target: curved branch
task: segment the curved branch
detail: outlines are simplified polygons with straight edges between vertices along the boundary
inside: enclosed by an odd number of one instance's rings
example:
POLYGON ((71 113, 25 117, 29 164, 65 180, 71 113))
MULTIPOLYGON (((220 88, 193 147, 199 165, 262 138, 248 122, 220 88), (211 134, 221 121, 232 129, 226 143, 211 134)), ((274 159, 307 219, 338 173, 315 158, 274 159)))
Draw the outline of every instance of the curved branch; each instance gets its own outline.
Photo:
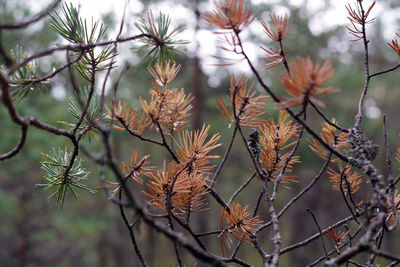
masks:
POLYGON ((307 208, 306 210, 310 213, 316 225, 320 235, 323 249, 325 255, 325 259, 329 260, 328 252, 326 248, 326 246, 322 232, 322 231, 317 219, 316 219, 315 215, 311 210, 307 208))
MULTIPOLYGON (((332 154, 333 153, 330 153, 327 160, 326 160, 324 165, 320 171, 310 183, 294 197, 284 206, 278 214, 278 218, 279 218, 285 213, 288 208, 292 205, 301 197, 308 191, 309 191, 314 184, 318 181, 329 165, 332 154)), ((271 225, 272 223, 271 221, 263 225, 259 228, 257 232, 258 232, 271 225)))
POLYGON ((237 125, 235 125, 235 129, 234 130, 229 144, 227 150, 226 150, 224 155, 213 176, 211 180, 214 182, 211 186, 212 188, 224 164, 225 163, 230 152, 237 132, 237 125))
POLYGON ((382 71, 378 72, 375 73, 370 75, 369 77, 371 78, 377 76, 391 72, 399 68, 400 67, 400 63, 395 66, 382 71))
POLYGON ((12 120, 17 124, 23 126, 33 125, 37 128, 44 130, 57 135, 63 135, 71 139, 74 139, 74 135, 69 131, 58 128, 40 121, 37 117, 31 116, 21 117, 18 112, 11 98, 9 90, 9 81, 2 71, 0 71, 0 87, 2 99, 3 104, 5 105, 12 120))
POLYGON ((369 68, 369 56, 368 45, 369 41, 367 40, 366 31, 366 26, 365 28, 366 23, 365 12, 362 5, 361 1, 357 1, 360 7, 362 16, 362 24, 361 22, 362 30, 362 37, 364 48, 364 55, 365 77, 365 82, 364 86, 359 102, 358 112, 355 118, 354 130, 355 129, 359 129, 363 116, 364 104, 367 93, 369 87, 370 77, 371 79, 369 68))
MULTIPOLYGON (((306 122, 297 115, 289 108, 284 108, 292 118, 302 125, 307 131, 309 133, 321 144, 329 151, 330 151, 346 163, 350 160, 344 155, 332 147, 323 140, 306 122)), ((245 52, 239 36, 237 33, 236 37, 238 38, 238 44, 241 48, 242 52, 241 53, 244 57, 248 64, 252 72, 256 77, 257 80, 261 86, 271 97, 276 103, 282 103, 278 96, 273 93, 270 87, 264 82, 259 73, 255 68, 245 52)))
POLYGON ((256 177, 256 175, 254 172, 242 185, 238 188, 230 198, 228 201, 228 206, 229 206, 239 193, 256 177))
POLYGON ((26 125, 21 125, 21 136, 16 146, 11 150, 10 151, 0 155, 0 161, 3 160, 5 160, 11 158, 17 154, 21 150, 25 143, 27 134, 28 126, 26 125))
POLYGON ((54 9, 58 6, 61 1, 62 0, 56 0, 52 3, 48 7, 37 14, 30 19, 23 22, 17 23, 6 23, 0 22, 0 29, 3 30, 12 30, 23 29, 37 22, 47 15, 54 9))
POLYGON ((344 224, 352 220, 353 220, 353 216, 349 216, 328 227, 321 231, 321 233, 317 233, 310 237, 306 239, 295 244, 294 244, 282 249, 280 252, 280 254, 284 254, 291 251, 296 249, 300 247, 302 247, 315 240, 321 236, 321 234, 324 234, 333 228, 344 224))
POLYGON ((123 38, 119 38, 115 40, 109 41, 100 42, 95 44, 80 44, 72 45, 58 46, 41 51, 31 56, 27 57, 23 60, 15 65, 9 70, 8 74, 11 75, 20 68, 34 59, 50 55, 56 52, 61 51, 84 51, 92 48, 99 47, 107 46, 111 44, 120 43, 136 40, 136 39, 147 38, 155 40, 159 40, 157 37, 149 34, 141 34, 123 38))
MULTIPOLYGON (((128 221, 126 217, 126 216, 123 205, 119 204, 120 213, 125 225, 126 225, 127 229, 128 229, 132 244, 133 244, 136 254, 144 267, 148 267, 149 266, 143 257, 143 256, 137 244, 137 243, 132 227, 133 227, 128 221)), ((119 200, 121 201, 122 194, 122 190, 120 190, 119 195, 119 200)))
POLYGON ((271 218, 272 223, 274 232, 273 237, 274 251, 272 256, 268 259, 265 258, 265 254, 259 248, 258 250, 260 254, 263 259, 265 265, 268 264, 273 267, 278 265, 279 258, 280 254, 279 253, 282 241, 278 219, 274 206, 269 195, 268 182, 268 176, 263 169, 257 157, 255 157, 248 144, 240 125, 240 120, 236 111, 236 100, 237 94, 239 87, 235 86, 232 99, 232 105, 233 113, 236 123, 237 127, 242 138, 245 146, 251 158, 256 169, 257 173, 263 182, 264 191, 264 195, 269 214, 271 218), (266 260, 270 261, 267 263, 266 260))
POLYGON ((334 127, 340 131, 347 133, 349 133, 349 130, 338 125, 333 122, 327 118, 319 108, 311 101, 307 102, 312 106, 323 119, 330 125, 334 127))

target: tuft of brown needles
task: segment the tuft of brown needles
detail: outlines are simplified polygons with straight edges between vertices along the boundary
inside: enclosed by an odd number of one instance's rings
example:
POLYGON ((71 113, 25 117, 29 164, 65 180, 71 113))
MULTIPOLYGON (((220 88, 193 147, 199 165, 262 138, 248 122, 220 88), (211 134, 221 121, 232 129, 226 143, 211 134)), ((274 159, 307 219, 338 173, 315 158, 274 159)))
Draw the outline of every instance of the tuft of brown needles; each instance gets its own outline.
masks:
POLYGON ((236 33, 239 33, 246 27, 255 19, 255 15, 252 15, 252 9, 246 11, 244 6, 245 4, 245 0, 215 0, 213 3, 214 7, 213 11, 206 13, 202 16, 208 23, 210 26, 224 30, 232 30, 236 33))
POLYGON ((352 35, 356 38, 355 39, 351 41, 357 41, 363 38, 363 28, 367 24, 372 23, 375 19, 376 18, 368 19, 369 14, 377 2, 373 2, 366 12, 362 9, 362 6, 361 1, 357 1, 357 7, 354 9, 350 4, 346 5, 346 8, 348 12, 348 18, 350 21, 352 25, 352 27, 346 27, 351 35, 352 35))
POLYGON ((263 221, 257 216, 253 217, 250 212, 247 212, 248 206, 243 207, 237 202, 233 202, 229 208, 229 212, 225 209, 222 210, 221 217, 221 225, 222 231, 220 235, 223 253, 229 254, 229 249, 232 243, 232 240, 228 234, 228 233, 241 242, 250 245, 250 243, 255 237, 256 232, 258 227, 262 225, 263 221))
POLYGON ((286 73, 281 75, 281 83, 292 97, 281 103, 282 107, 292 107, 300 105, 304 105, 307 101, 309 101, 318 106, 323 107, 323 103, 314 97, 338 92, 337 88, 330 87, 324 88, 320 88, 320 86, 328 81, 335 73, 330 60, 326 61, 322 66, 312 61, 309 57, 294 60, 290 65, 291 73, 286 73))
POLYGON ((345 194, 352 194, 356 192, 360 189, 359 185, 363 182, 362 177, 362 175, 356 171, 352 172, 351 170, 351 166, 347 165, 344 169, 341 164, 338 164, 338 168, 339 170, 338 172, 330 168, 328 172, 330 181, 334 190, 341 190, 341 186, 342 187, 345 194))
MULTIPOLYGON (((387 43, 400 57, 400 48, 397 40, 395 39, 393 39, 391 43, 387 43)), ((399 37, 400 37, 400 34, 398 33, 395 34, 399 37)))
POLYGON ((270 39, 277 42, 281 42, 286 36, 289 30, 287 26, 288 19, 288 15, 286 12, 283 16, 277 15, 274 13, 269 15, 272 25, 273 26, 268 26, 268 25, 265 21, 261 21, 261 23, 264 29, 264 31, 270 39))
MULTIPOLYGON (((229 94, 227 97, 232 104, 235 99, 235 109, 237 116, 239 119, 240 126, 246 127, 250 127, 255 128, 259 123, 259 118, 265 114, 264 109, 265 103, 271 99, 264 93, 258 95, 253 89, 255 83, 253 82, 248 87, 248 79, 243 76, 236 80, 232 74, 231 79, 231 84, 229 90, 229 94)), ((222 97, 219 98, 221 99, 217 99, 218 108, 223 115, 229 120, 230 125, 237 124, 232 111, 230 110, 222 97)))
MULTIPOLYGON (((320 135, 323 141, 339 151, 351 146, 347 139, 348 134, 343 132, 339 134, 336 133, 337 128, 325 121, 322 125, 322 131, 320 135)), ((323 145, 314 138, 311 140, 306 140, 309 142, 309 146, 313 152, 326 161, 328 158, 330 153, 323 145)), ((333 123, 336 123, 335 117, 332 120, 333 123)))

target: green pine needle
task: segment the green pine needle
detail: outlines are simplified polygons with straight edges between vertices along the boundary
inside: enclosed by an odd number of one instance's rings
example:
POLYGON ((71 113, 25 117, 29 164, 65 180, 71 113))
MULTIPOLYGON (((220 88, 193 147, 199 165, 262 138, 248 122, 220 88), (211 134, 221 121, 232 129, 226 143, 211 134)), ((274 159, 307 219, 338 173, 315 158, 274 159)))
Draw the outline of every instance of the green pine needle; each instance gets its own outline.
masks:
MULTIPOLYGON (((94 91, 88 108, 87 113, 92 120, 97 121, 105 119, 105 114, 100 115, 100 97, 94 91)), ((83 137, 87 136, 90 143, 91 143, 93 137, 97 142, 99 137, 97 137, 99 133, 97 129, 93 127, 93 126, 86 117, 83 122, 78 129, 77 133, 79 133, 86 128, 89 128, 83 137)), ((69 104, 68 113, 72 116, 78 121, 83 111, 83 108, 75 97, 69 97, 69 104)), ((82 93, 81 98, 84 103, 88 100, 89 87, 84 87, 81 91, 82 93)), ((63 121, 57 121, 60 123, 67 125, 72 129, 76 126, 74 125, 76 124, 63 121)))
POLYGON ((144 38, 139 41, 143 44, 138 48, 132 48, 139 52, 145 52, 145 58, 152 57, 153 62, 157 58, 161 60, 165 60, 168 59, 173 60, 173 56, 177 53, 184 54, 184 52, 176 48, 176 45, 181 45, 189 43, 183 40, 176 39, 176 35, 184 30, 184 26, 180 25, 176 27, 171 30, 171 19, 166 15, 160 12, 156 22, 151 11, 147 11, 147 17, 139 19, 139 22, 135 24, 138 30, 142 33, 151 35, 157 37, 158 41, 148 38, 144 38))
MULTIPOLYGON (((20 101, 25 97, 31 92, 41 92, 47 89, 46 86, 47 81, 35 82, 39 77, 38 72, 39 72, 39 68, 36 61, 31 61, 20 68, 11 75, 10 78, 11 95, 14 101, 20 101)), ((18 46, 13 50, 11 50, 10 55, 14 62, 21 62, 26 58, 26 54, 23 52, 22 47, 18 46)), ((6 74, 8 70, 5 66, 0 67, 6 74)))
POLYGON ((75 198, 77 198, 76 189, 81 189, 94 194, 96 191, 86 186, 82 181, 86 180, 89 172, 81 166, 84 164, 82 159, 77 160, 66 177, 65 175, 65 171, 71 157, 71 153, 68 153, 67 150, 58 150, 52 149, 49 154, 42 154, 43 160, 41 163, 41 167, 45 174, 46 183, 35 185, 47 189, 52 188, 56 190, 48 197, 49 199, 56 198, 59 207, 63 207, 67 192, 71 192, 75 198))
MULTIPOLYGON (((62 14, 60 14, 56 11, 50 15, 50 27, 54 29, 59 35, 72 44, 82 44, 84 45, 97 44, 105 39, 107 27, 99 21, 94 22, 92 17, 90 24, 79 16, 78 10, 71 4, 69 5, 65 4, 62 9, 62 14)), ((111 61, 114 56, 114 48, 111 44, 107 46, 101 47, 101 49, 90 48, 85 50, 81 58, 74 66, 80 75, 89 82, 92 75, 93 67, 94 66, 95 71, 104 71, 111 67, 111 61)), ((78 50, 75 53, 75 57, 78 57, 82 51, 78 50)), ((114 69, 117 66, 113 65, 114 69)))

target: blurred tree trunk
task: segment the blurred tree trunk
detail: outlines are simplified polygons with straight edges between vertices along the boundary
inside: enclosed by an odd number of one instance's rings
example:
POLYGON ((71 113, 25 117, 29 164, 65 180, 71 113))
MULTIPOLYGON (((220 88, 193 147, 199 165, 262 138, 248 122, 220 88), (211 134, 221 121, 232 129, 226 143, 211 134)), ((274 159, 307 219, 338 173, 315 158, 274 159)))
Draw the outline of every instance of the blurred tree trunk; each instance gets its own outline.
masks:
POLYGON ((98 238, 97 248, 98 258, 97 256, 98 262, 98 266, 101 267, 107 267, 108 261, 108 252, 107 250, 109 242, 107 236, 107 232, 102 232, 100 235, 99 240, 98 238))
MULTIPOLYGON (((199 47, 199 43, 196 37, 195 39, 196 45, 195 55, 192 61, 193 61, 192 86, 191 86, 194 98, 193 105, 193 128, 198 129, 202 127, 203 121, 204 103, 202 91, 203 87, 202 85, 203 77, 203 73, 201 69, 201 60, 198 55, 199 47)), ((196 216, 196 225, 195 229, 198 229, 199 232, 207 232, 208 226, 207 228, 209 217, 207 212, 205 212, 200 216, 196 216)), ((197 38, 197 34, 200 27, 200 20, 201 16, 198 7, 198 2, 197 0, 194 10, 193 8, 196 18, 195 35, 197 38)), ((208 248, 208 237, 201 238, 208 248)), ((201 262, 197 262, 199 267, 208 266, 201 262)))
POLYGON ((146 247, 145 251, 148 252, 145 254, 147 258, 145 258, 149 266, 153 266, 154 262, 154 258, 157 256, 155 254, 158 249, 157 246, 158 245, 154 242, 156 237, 154 232, 152 228, 147 226, 145 226, 146 232, 146 237, 147 239, 145 243, 147 247, 146 247))
POLYGON ((28 261, 29 241, 29 234, 27 230, 27 222, 29 222, 30 221, 26 205, 27 195, 25 192, 22 192, 18 199, 18 207, 20 215, 20 217, 17 224, 18 240, 17 250, 18 266, 22 267, 27 266, 28 261))
POLYGON ((197 34, 200 27, 200 20, 201 16, 198 7, 198 2, 197 0, 194 10, 193 8, 196 18, 196 23, 194 35, 195 35, 195 46, 196 46, 194 59, 193 57, 192 62, 193 60, 192 86, 191 86, 194 98, 193 105, 193 129, 198 129, 202 127, 203 121, 203 114, 204 104, 202 92, 202 78, 203 74, 201 68, 200 59, 198 55, 199 47, 199 43, 197 39, 197 34))
POLYGON ((193 127, 194 129, 198 129, 202 127, 203 121, 203 117, 204 103, 202 93, 202 78, 203 74, 201 70, 200 63, 200 59, 197 55, 192 59, 193 63, 193 71, 192 90, 194 98, 193 103, 193 127))

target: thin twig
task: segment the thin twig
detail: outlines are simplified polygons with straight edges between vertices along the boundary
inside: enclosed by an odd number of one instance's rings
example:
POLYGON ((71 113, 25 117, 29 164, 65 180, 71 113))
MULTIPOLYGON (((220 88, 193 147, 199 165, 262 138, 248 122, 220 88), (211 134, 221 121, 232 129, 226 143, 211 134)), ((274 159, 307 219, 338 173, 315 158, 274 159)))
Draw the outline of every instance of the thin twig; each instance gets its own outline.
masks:
POLYGON ((274 201, 276 197, 278 189, 278 187, 283 178, 284 175, 287 167, 290 161, 294 155, 298 148, 304 131, 304 127, 301 127, 300 133, 299 134, 297 138, 297 141, 295 145, 291 151, 288 157, 286 158, 284 163, 275 181, 271 198, 271 201, 274 201))
POLYGON ((281 249, 280 254, 284 254, 294 250, 298 248, 303 247, 311 242, 315 240, 321 236, 321 234, 324 234, 333 228, 344 224, 354 219, 353 216, 349 216, 345 218, 341 220, 340 220, 334 224, 328 227, 321 231, 321 233, 317 233, 308 238, 304 239, 304 240, 297 243, 289 246, 285 248, 281 249))
POLYGON ((186 229, 198 244, 203 250, 208 251, 208 250, 199 237, 199 235, 195 234, 191 228, 188 224, 183 222, 177 217, 172 213, 171 212, 172 217, 185 229, 186 229))
MULTIPOLYGON (((149 266, 143 257, 143 256, 137 244, 137 243, 132 227, 128 221, 125 213, 124 208, 120 203, 119 205, 120 213, 125 225, 126 225, 127 229, 128 229, 132 244, 133 244, 136 254, 144 267, 148 267, 149 266)), ((122 190, 120 190, 119 195, 119 199, 121 202, 122 194, 122 190)))
POLYGON ((16 146, 11 150, 5 153, 1 154, 0 155, 0 161, 3 160, 9 159, 16 155, 21 150, 25 143, 27 135, 28 127, 27 125, 22 125, 20 126, 21 130, 21 136, 16 146))
POLYGON ((388 73, 393 71, 399 68, 400 67, 400 63, 395 66, 387 69, 383 71, 377 72, 373 74, 370 75, 370 78, 380 75, 388 73))
POLYGON ((47 81, 57 75, 58 73, 74 64, 80 60, 84 54, 83 51, 80 51, 80 54, 72 61, 68 61, 68 63, 56 69, 52 72, 42 77, 39 77, 22 83, 22 85, 26 85, 30 84, 41 83, 47 81))
POLYGON ((210 186, 205 186, 206 189, 209 190, 210 195, 213 196, 216 201, 220 204, 222 208, 226 209, 228 213, 230 213, 230 209, 229 207, 217 192, 210 186))
MULTIPOLYGON (((347 191, 347 192, 350 196, 351 192, 351 186, 350 186, 346 176, 346 172, 349 167, 345 167, 342 171, 340 177, 340 185, 339 185, 343 198, 344 199, 349 211, 350 211, 355 220, 359 225, 360 223, 357 218, 358 213, 357 211, 357 207, 354 208, 356 208, 356 212, 357 214, 354 213, 352 208, 347 198, 346 193, 343 187, 343 181, 346 181, 347 191)), ((353 206, 355 205, 354 203, 353 206)))
POLYGON ((225 163, 230 152, 237 132, 237 125, 235 125, 235 127, 227 149, 224 154, 223 158, 222 158, 220 163, 217 168, 211 180, 214 183, 210 186, 212 187, 214 186, 216 179, 217 179, 220 172, 224 164, 225 163))
POLYGON ((16 71, 34 59, 43 57, 61 51, 87 51, 88 49, 92 49, 96 47, 101 47, 106 46, 117 43, 121 43, 135 40, 145 38, 156 40, 158 40, 157 37, 149 34, 140 34, 132 36, 118 39, 114 40, 101 42, 94 44, 79 44, 60 46, 53 47, 36 53, 36 54, 29 56, 9 69, 8 75, 12 75, 16 71))
MULTIPOLYGON (((278 216, 279 219, 288 209, 291 206, 300 198, 313 187, 313 186, 320 178, 326 170, 330 162, 331 157, 333 153, 329 153, 328 157, 320 171, 309 184, 294 197, 280 210, 277 216, 278 216)), ((266 223, 260 227, 257 231, 258 232, 264 229, 272 224, 271 220, 270 222, 266 223)))
POLYGON ((276 212, 268 192, 268 177, 265 172, 262 168, 259 161, 252 152, 245 137, 240 124, 240 120, 236 111, 236 100, 238 88, 237 85, 233 93, 232 102, 233 113, 236 123, 237 127, 242 138, 244 144, 251 158, 256 169, 257 173, 261 178, 263 182, 265 200, 267 205, 268 211, 271 217, 274 232, 273 237, 274 251, 272 257, 266 262, 264 257, 266 256, 262 254, 261 255, 264 261, 264 264, 272 267, 277 266, 279 259, 280 254, 279 253, 282 241, 278 219, 276 212))
POLYGON ((369 86, 370 77, 369 68, 369 56, 368 45, 369 41, 367 40, 365 23, 366 24, 365 12, 361 1, 357 1, 360 7, 362 16, 361 27, 362 25, 362 37, 364 48, 364 56, 365 78, 365 82, 364 86, 359 102, 358 112, 355 118, 355 123, 353 128, 357 130, 359 130, 361 122, 363 117, 364 107, 365 97, 366 97, 369 86))
POLYGON ((394 216, 394 224, 388 227, 388 230, 391 231, 397 227, 398 223, 398 217, 396 209, 395 200, 395 184, 393 176, 392 163, 391 157, 390 156, 390 152, 387 135, 386 116, 385 114, 383 117, 384 135, 385 151, 386 163, 388 171, 388 185, 390 192, 389 191, 390 196, 389 200, 390 202, 392 215, 394 216))
POLYGON ((321 228, 316 218, 314 213, 309 209, 307 207, 306 211, 310 213, 318 229, 320 236, 323 249, 325 255, 325 259, 328 260, 329 258, 329 257, 326 247, 324 239, 321 228))
POLYGON ((291 73, 286 57, 286 54, 283 47, 283 39, 281 39, 279 40, 280 48, 280 54, 282 58, 282 62, 288 75, 289 75, 290 77, 291 73))
POLYGON ((327 118, 323 112, 311 101, 309 101, 309 103, 317 112, 328 124, 345 133, 349 133, 349 130, 338 125, 333 122, 327 118))
POLYGON ((239 188, 235 191, 228 201, 227 205, 229 206, 239 193, 253 180, 256 175, 254 172, 239 188))
POLYGON ((58 6, 61 1, 62 0, 55 0, 54 2, 50 4, 47 8, 43 10, 31 18, 23 22, 15 23, 10 23, 0 22, 0 29, 3 30, 11 30, 24 29, 33 24, 37 22, 43 18, 54 9, 58 6))
MULTIPOLYGON (((384 230, 383 226, 380 231, 378 233, 376 237, 373 242, 373 246, 374 248, 379 250, 382 244, 383 240, 384 233, 383 228, 384 230)), ((372 252, 368 262, 366 265, 369 266, 373 266, 375 260, 377 256, 377 254, 373 252, 372 252)))

